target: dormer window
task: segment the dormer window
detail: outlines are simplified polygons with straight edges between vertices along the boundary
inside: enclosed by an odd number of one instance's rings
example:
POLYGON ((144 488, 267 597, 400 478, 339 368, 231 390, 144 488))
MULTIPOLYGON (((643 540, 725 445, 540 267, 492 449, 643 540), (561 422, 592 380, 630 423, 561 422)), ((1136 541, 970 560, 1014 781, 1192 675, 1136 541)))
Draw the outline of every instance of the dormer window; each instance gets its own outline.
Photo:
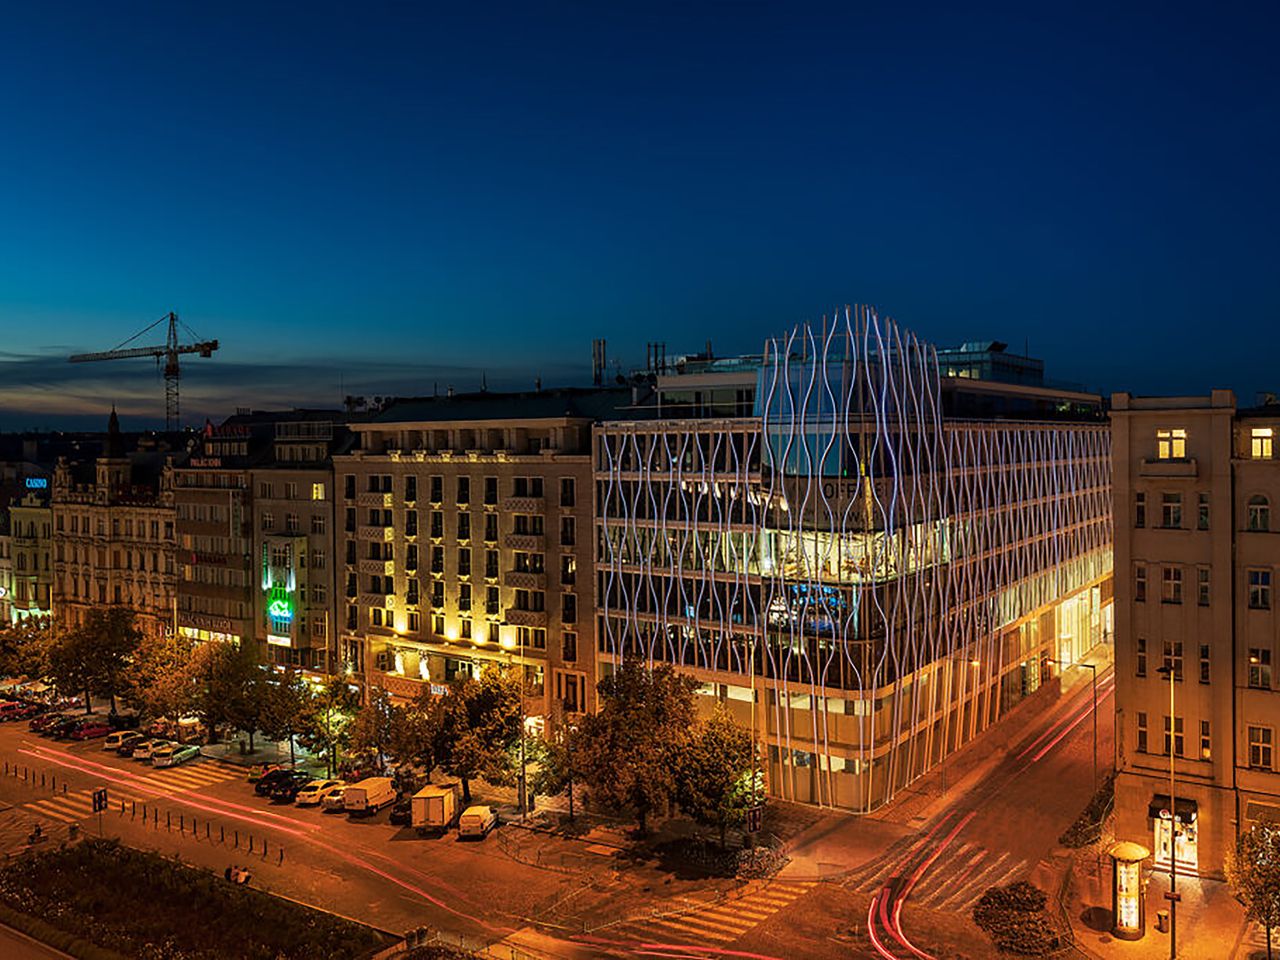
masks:
POLYGON ((1161 460, 1181 460, 1186 458, 1186 430, 1182 428, 1163 428, 1157 430, 1157 457, 1161 460))

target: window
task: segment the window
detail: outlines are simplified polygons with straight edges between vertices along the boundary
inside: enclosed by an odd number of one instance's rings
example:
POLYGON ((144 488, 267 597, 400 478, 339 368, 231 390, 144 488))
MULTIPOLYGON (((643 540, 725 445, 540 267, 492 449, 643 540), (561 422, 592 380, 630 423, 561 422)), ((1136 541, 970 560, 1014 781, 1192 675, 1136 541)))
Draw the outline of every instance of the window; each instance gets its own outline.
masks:
POLYGON ((430 502, 434 504, 438 504, 442 503, 443 497, 443 477, 438 475, 434 475, 430 477, 430 502))
POLYGON ((407 582, 407 587, 406 604, 415 605, 419 603, 419 581, 415 579, 409 579, 407 582))
POLYGON ((417 475, 410 474, 405 476, 404 480, 405 486, 405 492, 404 497, 405 501, 411 503, 416 502, 417 498, 417 475))
POLYGON ((326 529, 325 514, 312 514, 310 528, 312 534, 324 534, 326 529))
POLYGON ((1134 514, 1134 524, 1136 528, 1141 528, 1145 527, 1146 512, 1146 495, 1142 492, 1135 493, 1134 514))
POLYGON ((468 618, 462 618, 460 621, 460 635, 461 639, 470 639, 472 636, 472 621, 468 618))
POLYGON ((418 512, 415 510, 405 510, 405 520, 404 533, 406 537, 415 537, 418 533, 418 512))
POLYGON ((571 507, 575 505, 576 501, 576 497, 575 482, 574 478, 562 478, 560 482, 560 505, 563 507, 571 507))
POLYGON ((566 554, 561 556, 561 572, 560 581, 562 585, 574 585, 576 581, 576 558, 570 554, 566 554))
POLYGON ((498 477, 484 477, 484 504, 492 506, 498 503, 498 477))
POLYGON ((518 551, 513 554, 514 568, 515 572, 540 574, 544 572, 544 554, 518 551))
POLYGON ((293 513, 288 513, 286 516, 286 532, 291 533, 297 533, 299 530, 299 519, 297 514, 293 513))
POLYGON ((444 607, 444 584, 440 581, 432 581, 432 587, 431 606, 435 609, 440 609, 444 607))
POLYGON ((498 515, 495 513, 487 513, 484 518, 485 522, 484 537, 485 542, 490 543, 496 542, 498 538, 498 515))
POLYGON ((357 594, 357 574, 348 572, 346 584, 346 598, 355 598, 357 594))
POLYGON ((1247 530, 1257 532, 1265 532, 1269 530, 1269 500, 1264 496, 1258 495, 1250 498, 1247 505, 1247 530))
POLYGON ((543 481, 541 477, 518 477, 513 479, 513 495, 517 497, 530 497, 541 498, 543 494, 543 481))
POLYGON ((1267 648, 1249 648, 1248 684, 1250 688, 1270 690, 1271 686, 1271 650, 1267 648))
POLYGON ((565 631, 562 635, 562 660, 567 663, 572 663, 577 661, 577 633, 565 631))
POLYGON ((562 596, 562 622, 567 623, 576 623, 576 595, 567 593, 562 596))
POLYGON ((458 553, 458 576, 471 576, 471 552, 470 548, 459 548, 458 553))
POLYGON ((435 635, 441 637, 445 635, 445 617, 440 614, 432 615, 432 630, 435 635))
POLYGON ((433 546, 431 552, 431 564, 430 573, 440 575, 444 573, 444 551, 442 546, 433 546))
POLYGON ((1142 564, 1135 565, 1134 578, 1134 598, 1135 602, 1145 602, 1146 598, 1146 567, 1142 564))
POLYGON ((518 535, 526 535, 541 536, 544 532, 544 517, 540 515, 515 514, 514 519, 514 532, 518 535))
POLYGON ((327 590, 324 584, 311 584, 311 602, 315 605, 322 606, 326 604, 327 600, 327 590))
POLYGON ((461 505, 470 504, 470 478, 467 476, 459 476, 457 479, 457 493, 456 502, 461 505))
POLYGON ((1248 606, 1253 609, 1270 609, 1271 603, 1271 571, 1264 569, 1249 569, 1248 574, 1248 606))
POLYGON ((457 539, 461 541, 471 539, 471 514, 463 512, 458 515, 458 520, 457 539))
POLYGON ((357 513, 355 508, 345 508, 345 531, 349 533, 356 532, 357 521, 356 517, 357 513))
POLYGON ((349 565, 357 563, 357 552, 356 541, 352 540, 346 540, 346 555, 345 562, 349 565))
POLYGON ((518 627, 517 632, 518 645, 522 648, 545 650, 546 646, 546 631, 542 628, 518 627))
POLYGON ((348 474, 344 476, 344 498, 350 500, 356 498, 356 477, 352 474, 348 474))
POLYGON ((416 571, 418 567, 418 548, 416 544, 407 544, 406 551, 405 567, 407 571, 412 572, 416 571))
MULTIPOLYGON (((1172 735, 1174 755, 1178 757, 1184 756, 1184 722, 1182 717, 1176 717, 1173 723, 1172 735)), ((1164 741, 1163 752, 1165 756, 1169 755, 1171 734, 1170 727, 1170 717, 1164 716, 1164 741)))
POLYGON ((350 604, 347 608, 347 621, 346 626, 348 630, 354 630, 358 629, 358 607, 350 604))
POLYGON ((415 633, 419 631, 421 623, 420 614, 414 610, 407 613, 408 630, 415 633))
POLYGON ((272 513, 268 511, 264 511, 261 515, 261 529, 264 531, 269 532, 274 529, 274 519, 272 513))
POLYGON ((1165 428, 1157 430, 1157 457, 1161 460, 1181 460, 1186 458, 1186 430, 1182 428, 1165 428))
POLYGON ((1210 503, 1209 494, 1203 492, 1198 494, 1198 513, 1197 526, 1198 530, 1205 531, 1210 530, 1210 503))
POLYGON ((1136 716, 1137 726, 1137 737, 1136 748, 1137 752, 1144 753, 1148 752, 1148 731, 1147 714, 1144 712, 1137 712, 1136 716))
POLYGON ((1162 498, 1162 527, 1169 529, 1181 528, 1182 523, 1182 501, 1181 494, 1175 493, 1163 493, 1162 498))
POLYGON ((311 488, 311 497, 313 501, 322 501, 326 499, 326 485, 322 482, 313 482, 311 488))
POLYGON ((439 511, 432 511, 430 515, 430 521, 431 525, 430 534, 431 538, 439 539, 443 537, 443 513, 439 511))
POLYGON ((472 592, 470 583, 463 583, 459 584, 458 604, 459 611, 470 611, 472 602, 472 592))
POLYGON ((1273 732, 1271 727, 1249 725, 1248 732, 1249 766, 1254 769, 1273 770, 1273 732))
POLYGON ((1210 603, 1210 569, 1207 567, 1199 567, 1197 570, 1197 601, 1200 606, 1208 606, 1210 603))
POLYGON ((568 546, 574 545, 576 541, 576 522, 574 517, 562 517, 561 522, 561 532, 560 539, 561 545, 568 546))
POLYGON ((1269 427, 1251 428, 1251 441, 1250 454, 1252 459, 1271 459, 1273 455, 1273 428, 1269 427))
POLYGON ((1147 674, 1147 642, 1146 638, 1138 637, 1136 643, 1136 668, 1135 672, 1137 677, 1145 677, 1147 674))
POLYGON ((327 551, 318 548, 311 551, 311 565, 313 569, 324 569, 327 562, 327 551))
POLYGON ((273 484, 269 481, 261 481, 259 484, 259 489, 258 494, 261 499, 273 499, 273 484))
POLYGON ((515 608, 519 610, 540 612, 545 610, 545 595, 544 591, 517 589, 515 593, 515 608))
POLYGON ((500 591, 498 587, 491 586, 486 588, 486 607, 485 611, 487 615, 494 616, 500 614, 500 591))
POLYGON ((1210 681, 1210 649, 1208 644, 1199 644, 1199 682, 1207 685, 1210 681))
POLYGON ((1174 566, 1165 566, 1162 570, 1162 603, 1177 604, 1182 603, 1182 569, 1174 566))
POLYGON ((1181 640, 1176 641, 1164 640, 1163 645, 1163 668, 1172 669, 1175 680, 1179 681, 1183 680, 1183 644, 1181 640))
POLYGON ((369 609, 370 622, 372 626, 382 626, 383 618, 383 612, 382 608, 375 607, 369 609))
POLYGON ((487 550, 485 553, 485 572, 484 576, 489 579, 496 579, 499 575, 499 553, 495 550, 487 550))
POLYGON ((1200 759, 1206 761, 1211 760, 1211 748, 1210 721, 1206 720, 1200 720, 1200 759))

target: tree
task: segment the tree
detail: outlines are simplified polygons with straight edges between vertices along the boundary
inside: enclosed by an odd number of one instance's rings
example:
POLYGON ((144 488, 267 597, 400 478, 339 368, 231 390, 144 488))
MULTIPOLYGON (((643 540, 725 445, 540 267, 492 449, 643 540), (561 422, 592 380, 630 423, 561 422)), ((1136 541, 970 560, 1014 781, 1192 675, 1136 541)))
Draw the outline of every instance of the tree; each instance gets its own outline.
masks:
POLYGON ((379 770, 385 766, 386 756, 391 750, 396 728, 401 719, 401 709, 393 705, 390 695, 384 687, 374 685, 368 688, 365 704, 360 708, 353 721, 350 733, 351 746, 354 750, 367 751, 377 754, 379 770))
POLYGON ((336 776, 341 756, 350 743, 350 729, 359 705, 359 695, 343 676, 333 676, 308 700, 298 735, 299 741, 315 755, 325 760, 329 776, 336 776))
POLYGON ((91 653, 93 638, 83 624, 63 631, 53 638, 48 649, 49 672, 57 687, 64 693, 80 693, 84 697, 86 713, 92 712, 92 685, 95 679, 91 653))
POLYGON ((635 659, 629 660, 599 684, 600 712, 583 717, 574 743, 575 765, 594 798, 608 808, 633 811, 641 834, 646 833, 649 815, 654 811, 666 809, 677 793, 676 772, 682 767, 681 758, 695 724, 696 712, 692 696, 698 681, 676 674, 668 664, 650 669, 635 659))
POLYGON ((741 726, 723 709, 717 709, 712 716, 701 722, 682 755, 677 781, 677 801, 682 809, 698 823, 718 828, 721 848, 725 848, 727 827, 742 822, 755 797, 752 781, 754 768, 752 734, 741 726))
POLYGON ((1268 960, 1272 957, 1271 929, 1280 927, 1280 826, 1266 821, 1258 821, 1249 832, 1240 834, 1234 851, 1228 851, 1224 866, 1227 880, 1236 896, 1244 905, 1247 918, 1261 924, 1266 930, 1268 960))
POLYGON ((110 699, 112 713, 117 713, 117 697, 126 690, 126 675, 131 661, 144 637, 136 625, 134 612, 127 607, 111 606, 105 608, 89 610, 85 620, 84 629, 92 644, 92 651, 85 651, 89 661, 92 686, 95 692, 110 699))
POLYGON ((174 634, 153 634, 145 637, 135 653, 124 677, 126 695, 138 708, 141 713, 151 719, 165 717, 175 720, 192 712, 195 692, 190 666, 194 645, 190 639, 174 634))
POLYGON ((309 709, 310 689, 303 677, 291 664, 271 677, 266 686, 260 724, 262 733, 275 741, 288 740, 291 764, 296 762, 295 742, 304 725, 304 719, 309 709))
POLYGON ((211 677, 212 686, 211 695, 222 701, 224 718, 236 729, 248 735, 248 750, 255 753, 255 735, 260 727, 266 707, 269 677, 259 662, 251 644, 222 644, 217 652, 211 677))
POLYGON ((14 677, 42 678, 49 674, 48 654, 53 632, 48 618, 27 616, 14 623, 0 627, 0 673, 14 677))
POLYGON ((479 678, 454 679, 441 704, 441 739, 443 750, 441 764, 450 775, 458 777, 462 784, 464 802, 470 802, 470 780, 481 777, 492 783, 504 785, 511 782, 513 766, 511 752, 518 744, 521 733, 522 696, 520 683, 515 674, 496 667, 490 667, 482 672, 479 678))
POLYGON ((430 694, 429 690, 424 690, 412 704, 400 709, 397 719, 392 726, 389 750, 403 764, 410 764, 423 770, 428 778, 446 752, 443 741, 443 698, 430 694))

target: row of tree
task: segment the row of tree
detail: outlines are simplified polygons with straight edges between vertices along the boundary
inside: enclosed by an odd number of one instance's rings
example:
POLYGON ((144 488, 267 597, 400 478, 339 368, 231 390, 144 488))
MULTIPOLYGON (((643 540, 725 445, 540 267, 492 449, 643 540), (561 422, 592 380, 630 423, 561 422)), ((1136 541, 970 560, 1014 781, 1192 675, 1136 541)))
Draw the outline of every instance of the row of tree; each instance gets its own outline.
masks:
POLYGON ((0 672, 52 678, 60 690, 84 694, 87 710, 93 698, 128 701, 148 718, 197 717, 211 741, 222 730, 243 731, 253 752, 257 735, 303 747, 336 775, 344 757, 354 752, 379 769, 391 758, 429 778, 437 769, 461 782, 464 800, 470 801, 473 779, 501 786, 520 785, 527 795, 568 795, 571 815, 577 794, 584 790, 596 806, 634 816, 642 833, 652 817, 680 808, 697 821, 718 829, 723 843, 726 829, 740 822, 761 791, 754 775, 759 765, 750 734, 721 710, 702 720, 696 705, 696 682, 662 665, 651 670, 631 660, 599 684, 600 711, 554 726, 552 736, 531 736, 524 727, 521 685, 516 672, 496 665, 451 682, 443 696, 426 689, 411 703, 396 704, 382 687, 370 686, 361 705, 358 690, 340 675, 315 686, 291 668, 263 665, 250 645, 193 642, 183 637, 142 635, 127 608, 113 607, 93 611, 82 625, 58 632, 31 621, 0 632, 0 672))

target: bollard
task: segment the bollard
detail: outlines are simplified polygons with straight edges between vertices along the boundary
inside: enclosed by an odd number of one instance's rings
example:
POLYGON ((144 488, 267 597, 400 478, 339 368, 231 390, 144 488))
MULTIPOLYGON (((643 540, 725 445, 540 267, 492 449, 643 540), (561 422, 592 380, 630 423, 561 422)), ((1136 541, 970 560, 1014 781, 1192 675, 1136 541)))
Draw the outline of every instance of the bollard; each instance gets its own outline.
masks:
POLYGON ((267 855, 267 841, 265 836, 262 843, 262 853, 264 857, 267 855))
POLYGON ((136 818, 136 801, 131 801, 131 818, 136 818))
POLYGON ((225 844, 225 826, 220 825, 220 842, 225 844))
POLYGON ((64 782, 62 790, 64 796, 66 795, 67 791, 67 785, 65 781, 64 782))
POLYGON ((206 820, 206 839, 211 841, 211 824, 206 820))
POLYGON ((166 811, 166 828, 171 830, 171 811, 166 811))
POLYGON ((234 832, 234 845, 238 850, 239 845, 239 841, 238 828, 234 832))
POLYGON ((252 833, 249 836, 249 844, 248 849, 251 854, 254 850, 254 839, 252 833))
POLYGON ((282 846, 278 851, 278 864, 283 865, 284 853, 282 846))
POLYGON ((51 788, 55 793, 57 790, 56 779, 56 775, 51 775, 51 788))
POLYGON ((45 775, 44 771, 41 771, 41 775, 40 780, 41 786, 44 787, 45 785, 45 775))
POLYGON ((185 815, 180 815, 180 833, 185 833, 185 815))

